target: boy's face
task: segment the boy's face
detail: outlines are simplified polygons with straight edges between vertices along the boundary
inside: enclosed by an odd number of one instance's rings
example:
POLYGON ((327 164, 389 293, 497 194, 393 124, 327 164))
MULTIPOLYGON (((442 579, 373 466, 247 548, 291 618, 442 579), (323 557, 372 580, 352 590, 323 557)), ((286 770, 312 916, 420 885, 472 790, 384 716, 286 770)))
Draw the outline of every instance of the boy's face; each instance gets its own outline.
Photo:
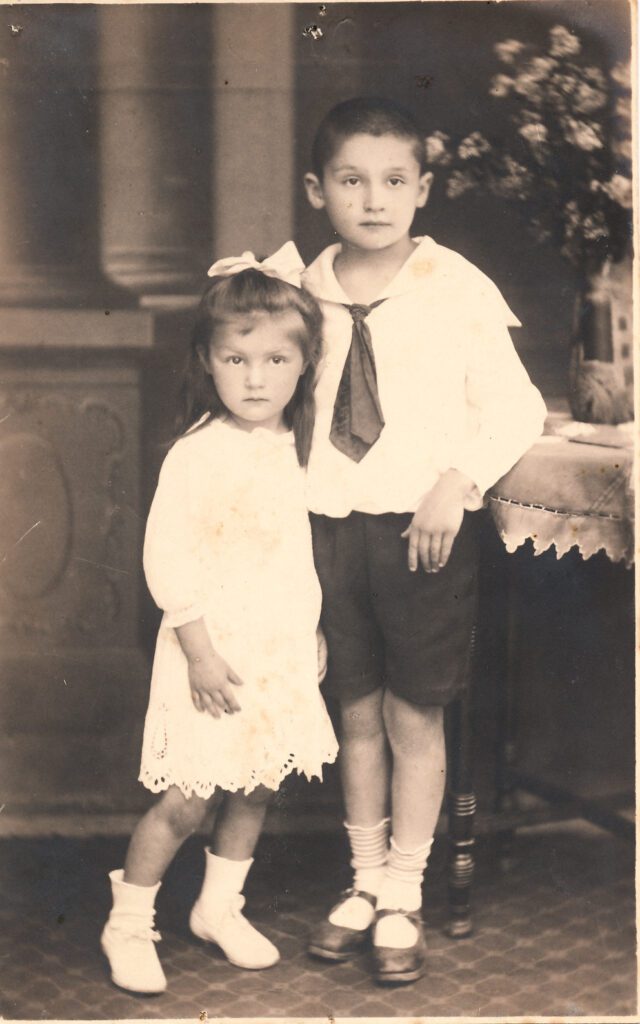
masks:
POLYGON ((316 209, 325 208, 332 225, 345 244, 363 251, 381 251, 407 240, 416 209, 426 204, 432 179, 430 172, 422 174, 410 140, 393 135, 374 136, 367 134, 357 134, 345 139, 325 167, 322 179, 311 173, 305 176, 305 185, 310 203, 316 209))

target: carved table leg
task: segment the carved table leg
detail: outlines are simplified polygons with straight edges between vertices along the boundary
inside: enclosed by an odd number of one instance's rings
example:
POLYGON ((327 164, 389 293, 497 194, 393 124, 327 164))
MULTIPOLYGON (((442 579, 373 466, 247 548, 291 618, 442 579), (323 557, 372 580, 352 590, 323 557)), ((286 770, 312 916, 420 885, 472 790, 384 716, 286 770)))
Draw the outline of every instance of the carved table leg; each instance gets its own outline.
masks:
MULTIPOLYGON (((499 611, 504 627, 504 648, 503 657, 499 659, 497 695, 496 804, 496 812, 508 814, 516 810, 516 775, 517 753, 516 740, 517 718, 516 706, 517 692, 517 657, 518 615, 515 579, 516 568, 514 564, 515 556, 508 555, 505 562, 502 593, 505 599, 499 602, 499 611)), ((510 828, 497 832, 499 863, 506 871, 512 866, 514 831, 510 828)))
POLYGON ((451 779, 449 795, 449 858, 448 879, 450 916, 447 931, 451 938, 464 938, 472 932, 471 907, 471 891, 475 865, 473 828, 476 805, 475 795, 472 788, 470 758, 470 697, 467 691, 455 701, 451 708, 451 779))

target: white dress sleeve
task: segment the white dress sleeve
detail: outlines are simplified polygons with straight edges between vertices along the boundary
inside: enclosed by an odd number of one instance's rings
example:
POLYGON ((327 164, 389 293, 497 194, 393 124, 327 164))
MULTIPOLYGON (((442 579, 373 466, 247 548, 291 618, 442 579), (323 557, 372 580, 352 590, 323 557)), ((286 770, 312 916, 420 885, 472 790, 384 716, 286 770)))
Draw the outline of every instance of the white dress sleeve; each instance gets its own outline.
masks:
POLYGON ((179 441, 168 454, 162 466, 157 487, 148 518, 144 543, 143 564, 148 587, 157 605, 165 611, 164 624, 175 627, 200 618, 203 613, 204 591, 202 576, 202 559, 198 554, 198 536, 190 511, 187 451, 179 441))
POLYGON ((473 479, 478 492, 478 500, 467 507, 479 507, 482 495, 513 466, 541 435, 546 414, 545 404, 538 390, 532 383, 515 350, 507 327, 520 325, 495 285, 483 275, 479 275, 476 294, 470 319, 467 346, 466 393, 472 423, 474 428, 455 454, 452 466, 473 479))

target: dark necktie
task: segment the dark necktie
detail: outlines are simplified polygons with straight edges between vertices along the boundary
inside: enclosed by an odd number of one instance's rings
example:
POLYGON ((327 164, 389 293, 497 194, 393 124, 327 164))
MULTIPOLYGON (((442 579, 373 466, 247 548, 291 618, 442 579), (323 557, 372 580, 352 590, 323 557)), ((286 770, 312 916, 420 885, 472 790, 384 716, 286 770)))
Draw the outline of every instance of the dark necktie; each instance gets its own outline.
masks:
POLYGON ((378 394, 376 369, 369 327, 365 321, 370 312, 385 300, 381 299, 368 306, 356 304, 344 306, 352 316, 353 322, 351 342, 336 396, 329 438, 335 447, 354 461, 359 463, 379 437, 385 424, 378 394))

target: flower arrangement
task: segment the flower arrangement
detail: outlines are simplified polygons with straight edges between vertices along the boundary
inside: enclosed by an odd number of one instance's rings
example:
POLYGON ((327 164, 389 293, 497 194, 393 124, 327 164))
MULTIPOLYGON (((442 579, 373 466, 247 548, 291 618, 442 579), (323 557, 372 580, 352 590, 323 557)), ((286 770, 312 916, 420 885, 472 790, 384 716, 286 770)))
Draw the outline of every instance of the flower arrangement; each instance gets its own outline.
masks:
POLYGON ((599 67, 585 58, 579 37, 560 24, 551 29, 546 49, 511 38, 495 44, 494 50, 501 67, 490 83, 489 93, 500 107, 503 119, 494 142, 476 130, 457 140, 438 130, 425 140, 428 164, 445 168, 447 175, 446 192, 452 200, 479 188, 519 205, 537 242, 551 241, 586 278, 609 260, 618 261, 627 251, 631 232, 632 184, 631 97, 630 66, 599 67))

